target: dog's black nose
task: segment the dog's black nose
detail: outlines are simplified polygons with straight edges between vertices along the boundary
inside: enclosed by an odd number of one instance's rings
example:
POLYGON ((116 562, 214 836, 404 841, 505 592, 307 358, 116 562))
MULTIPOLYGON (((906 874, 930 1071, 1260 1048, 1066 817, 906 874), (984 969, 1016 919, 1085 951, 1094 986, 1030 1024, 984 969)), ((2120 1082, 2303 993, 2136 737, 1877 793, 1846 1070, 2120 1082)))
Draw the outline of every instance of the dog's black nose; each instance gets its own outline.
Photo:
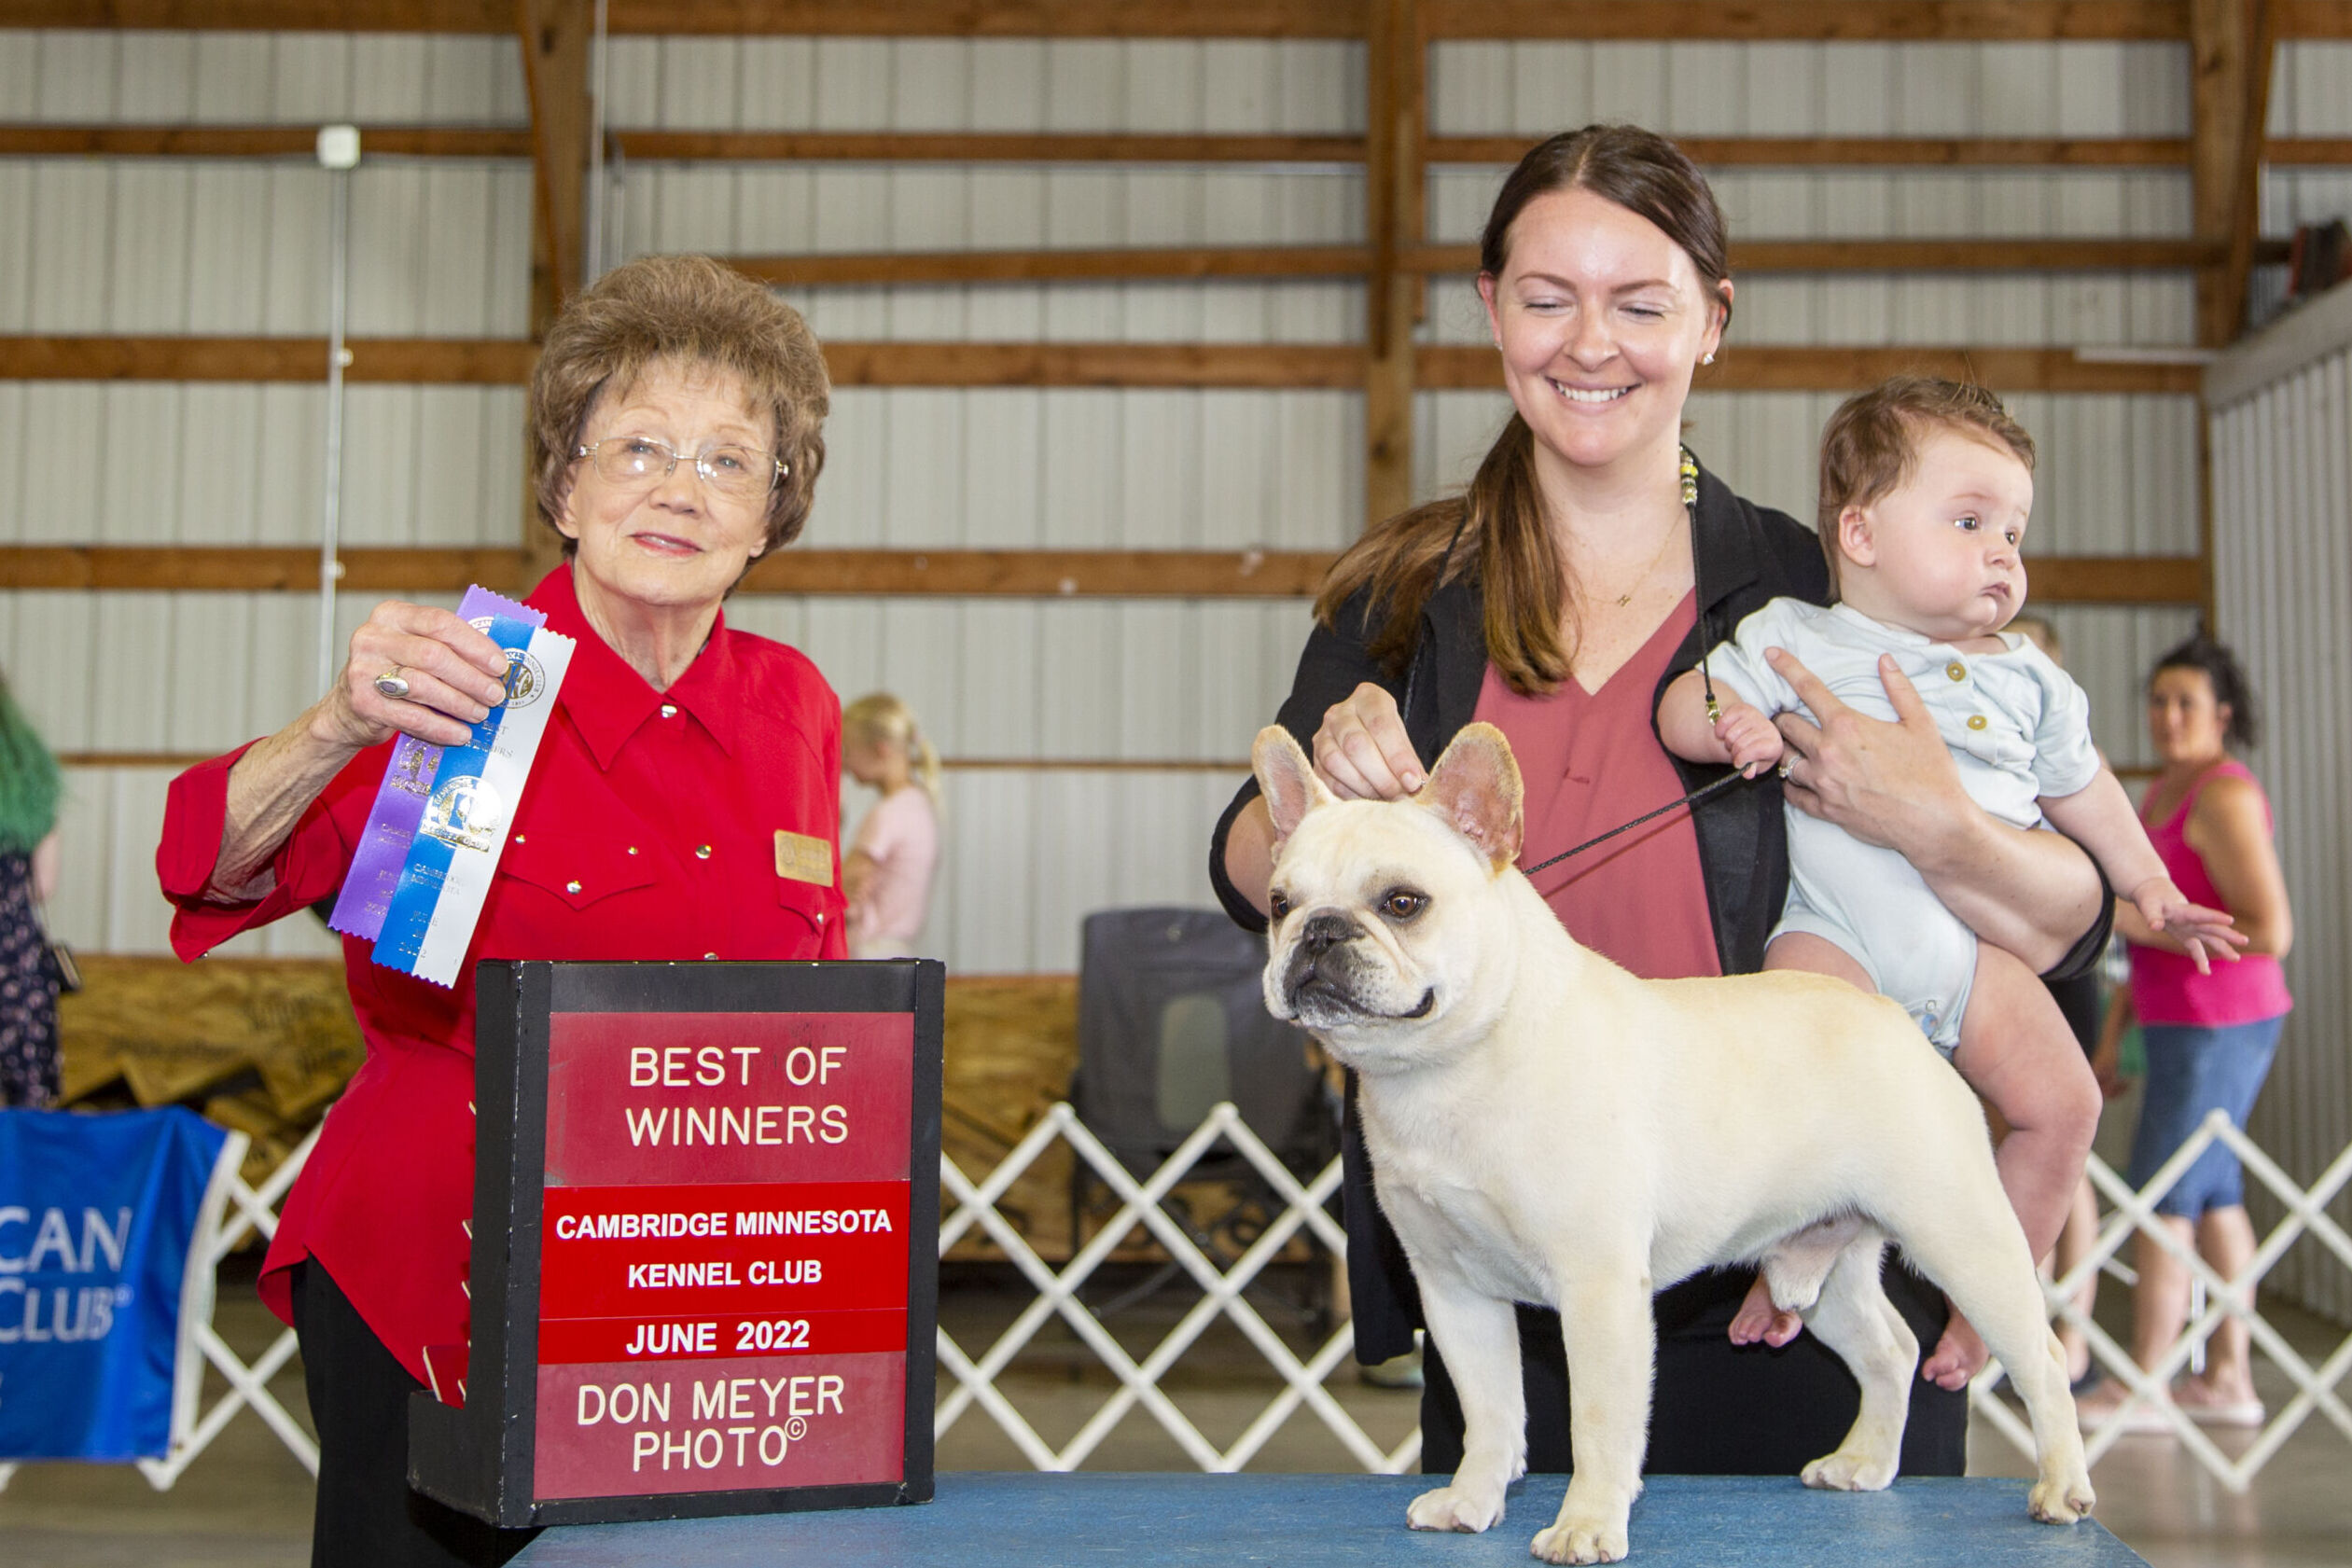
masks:
POLYGON ((1344 915, 1330 911, 1322 911, 1312 916, 1305 924, 1298 940, 1310 955, 1318 955, 1329 949, 1354 940, 1359 934, 1357 926, 1344 915))

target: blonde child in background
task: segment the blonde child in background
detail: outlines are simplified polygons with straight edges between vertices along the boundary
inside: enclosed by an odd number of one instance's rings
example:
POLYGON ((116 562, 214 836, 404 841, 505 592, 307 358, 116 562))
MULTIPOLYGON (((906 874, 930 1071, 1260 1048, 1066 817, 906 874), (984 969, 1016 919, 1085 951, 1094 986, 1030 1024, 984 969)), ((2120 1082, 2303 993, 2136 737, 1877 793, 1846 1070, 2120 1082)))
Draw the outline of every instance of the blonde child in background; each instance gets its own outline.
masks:
POLYGON ((923 736, 914 715, 900 699, 887 693, 872 693, 847 705, 842 714, 843 769, 859 784, 879 790, 882 798, 864 815, 854 836, 842 867, 851 956, 863 959, 917 956, 939 850, 939 802, 940 770, 936 751, 923 736))
MULTIPOLYGON (((2191 904, 2170 880, 2122 786, 2093 747, 2082 690, 2024 637, 2000 635, 2026 598, 2020 548, 2032 506, 2033 440, 1987 390, 1928 378, 1900 376, 1844 404, 1824 428, 1818 525, 1836 604, 1825 608, 1780 598, 1751 616, 1704 661, 1720 701, 1712 702, 1698 669, 1674 681, 1659 706, 1659 731, 1667 749, 1688 760, 1734 764, 1752 775, 1782 759, 1787 744, 1772 715, 1809 711, 1774 657, 1797 659, 1837 698, 1874 718, 1933 720, 1971 798, 1992 813, 2025 828, 2048 821, 2081 844, 2152 926, 2186 939, 2192 953, 2233 953, 2229 915, 2191 904)), ((1998 1170, 2036 1259, 2052 1249, 2081 1177, 2100 1107, 2099 1087, 2050 993, 2023 960, 1975 937, 1897 852, 1859 840, 1791 807, 1788 812, 1791 887, 1764 966, 1831 975, 1895 998, 2011 1131, 1997 1150, 1998 1170)), ((1960 1389, 1987 1358, 1983 1342, 1956 1311, 1920 1373, 1942 1388, 1960 1389)), ((1734 1342, 1788 1343, 1802 1324, 1774 1305, 1761 1279, 1730 1329, 1734 1342)))

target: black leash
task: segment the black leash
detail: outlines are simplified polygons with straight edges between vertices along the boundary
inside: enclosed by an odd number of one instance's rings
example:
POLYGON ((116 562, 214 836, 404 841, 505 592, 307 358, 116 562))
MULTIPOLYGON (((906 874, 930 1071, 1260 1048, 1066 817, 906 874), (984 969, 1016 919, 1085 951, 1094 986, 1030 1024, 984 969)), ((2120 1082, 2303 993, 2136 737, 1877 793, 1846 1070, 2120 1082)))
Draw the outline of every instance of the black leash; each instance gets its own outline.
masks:
POLYGON ((1748 782, 1741 772, 1734 771, 1685 795, 1679 798, 1651 811, 1531 867, 1524 867, 1524 873, 1530 877, 1554 865, 1681 807, 1693 806, 1735 784, 1748 782))
MULTIPOLYGON (((1735 770, 1716 781, 1523 870, 1529 877, 1642 825, 1685 806, 1693 806, 1735 784, 1747 781, 1742 773, 1735 770)), ((1683 500, 1691 526, 1694 576, 1697 562, 1698 465, 1687 447, 1679 451, 1679 471, 1683 500)), ((1719 705, 1705 660, 1708 642, 1705 612, 1703 601, 1699 612, 1701 658, 1697 667, 1702 674, 1709 720, 1719 717, 1719 705)))

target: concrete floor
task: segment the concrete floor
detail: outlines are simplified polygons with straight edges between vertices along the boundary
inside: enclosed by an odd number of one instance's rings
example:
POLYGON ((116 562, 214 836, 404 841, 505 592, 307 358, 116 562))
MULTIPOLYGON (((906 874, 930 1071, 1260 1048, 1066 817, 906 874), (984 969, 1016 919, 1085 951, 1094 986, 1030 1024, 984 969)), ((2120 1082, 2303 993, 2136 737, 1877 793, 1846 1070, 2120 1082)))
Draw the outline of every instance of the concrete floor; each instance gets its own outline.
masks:
MULTIPOLYGON (((0 1560, 14 1568, 293 1568, 307 1561, 310 1478, 255 1417, 242 1413, 170 1492, 157 1493, 129 1466, 26 1465, 0 1495, 0 1560)), ((2287 1443, 2244 1497, 2232 1495, 2167 1438, 2125 1438, 2095 1469, 2100 1520, 2160 1568, 2338 1568, 2352 1561, 2352 1445, 2323 1418, 2313 1418, 2287 1443)), ((1208 1334, 1162 1386, 1214 1444, 1230 1445, 1279 1389, 1239 1331, 1220 1326, 1208 1334)), ((1118 1385, 1073 1336, 1053 1324, 998 1382, 1049 1444, 1065 1443, 1118 1385)), ((977 1356, 1026 1298, 1024 1293, 962 1279, 943 1292, 943 1322, 967 1353, 977 1356)), ((1357 1468, 1347 1451, 1310 1412, 1299 1411, 1248 1466, 1260 1471, 1330 1472, 1357 1468)), ((1190 1469, 1182 1449, 1142 1409, 1132 1410, 1086 1463, 1091 1470, 1190 1469)), ((1416 1395, 1366 1387, 1345 1367, 1329 1385, 1339 1401, 1385 1450, 1408 1436, 1416 1418, 1416 1395)), ((940 1471, 1026 1467, 1018 1449, 977 1406, 939 1441, 940 1471)), ((1110 1320, 1118 1339, 1140 1360, 1194 1298, 1174 1286, 1110 1320)), ((248 1357, 266 1345, 276 1328, 245 1286, 224 1284, 219 1320, 224 1338, 248 1357)), ((2265 1310, 2298 1350, 2317 1361, 2344 1338, 2342 1330, 2286 1309, 2265 1310)), ((1971 1473, 2025 1476, 2031 1468, 1997 1434, 1978 1423, 1970 1444, 1971 1473)), ((1261 1308, 1287 1339, 1303 1346, 1310 1322, 1273 1297, 1261 1308)), ((272 1386, 292 1412, 305 1414, 299 1372, 289 1369, 272 1386)), ((2266 1376, 2263 1390, 2275 1408, 2285 1403, 2284 1385, 2266 1376)), ((2242 1452, 2252 1435, 2224 1436, 2224 1451, 2242 1452)))

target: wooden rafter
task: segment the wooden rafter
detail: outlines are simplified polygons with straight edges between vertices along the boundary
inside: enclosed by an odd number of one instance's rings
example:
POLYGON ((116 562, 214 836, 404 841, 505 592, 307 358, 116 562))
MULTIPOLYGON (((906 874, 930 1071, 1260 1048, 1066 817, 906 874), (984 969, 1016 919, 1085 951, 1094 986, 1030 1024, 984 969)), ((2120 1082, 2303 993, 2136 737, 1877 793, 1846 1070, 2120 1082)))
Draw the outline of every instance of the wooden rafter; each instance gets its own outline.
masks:
MULTIPOLYGON (((1355 136, 1162 134, 631 131, 611 132, 614 145, 632 160, 696 162, 1184 163, 1354 164, 1365 161, 1365 143, 1355 136)), ((1677 145, 1705 167, 2188 168, 2193 146, 2190 138, 2011 139, 1682 137, 1677 145)), ((315 130, 309 125, 68 124, 0 122, 0 157, 102 157, 308 160, 314 155, 315 130)), ((500 126, 373 125, 360 128, 368 157, 518 160, 533 156, 530 128, 500 126)), ((1515 161, 1534 141, 1526 136, 1425 137, 1426 160, 1432 164, 1505 165, 1515 161)), ((2274 166, 2352 166, 2352 137, 2286 137, 2266 140, 2262 160, 2274 166)))
POLYGON ((622 155, 638 161, 748 161, 1132 162, 1362 162, 1366 154, 1362 138, 1342 135, 918 132, 630 130, 613 133, 622 155))
MULTIPOLYGON (((2208 241, 2161 239, 1929 239, 1785 241, 1751 241, 1733 244, 1730 258, 1733 274, 1762 272, 2122 271, 2195 268, 2220 260, 2225 247, 2208 241)), ((1405 254, 1402 265, 1426 273, 1468 273, 1477 269, 1475 245, 1418 246, 1405 254)))
MULTIPOLYGON (((1334 555, 1325 551, 1009 550, 882 550, 793 548, 757 563, 740 591, 792 595, 1075 598, 1304 598, 1316 592, 1334 555)), ((315 549, 224 547, 69 547, 0 546, 0 590, 314 592, 316 586, 315 549)), ((2037 557, 2030 562, 2037 604, 2194 604, 2205 590, 2202 563, 2194 557, 2037 557)), ((344 590, 360 593, 457 593, 472 582, 514 581, 524 568, 520 550, 453 548, 355 548, 342 551, 344 590)))
POLYGON ((564 301, 578 288, 584 252, 585 187, 590 116, 586 69, 593 19, 590 0, 515 0, 514 17, 530 110, 535 202, 532 336, 540 338, 564 301))
MULTIPOLYGON (((0 126, 0 157, 59 157, 77 156, 314 159, 317 130, 312 125, 265 125, 7 124, 0 126)), ((362 127, 362 144, 368 158, 519 159, 532 156, 531 135, 527 128, 389 125, 362 127)))
POLYGON ((1368 272, 1372 252, 1361 245, 1292 246, 1007 250, 829 254, 726 257, 728 264, 756 278, 783 286, 836 284, 936 284, 1161 279, 1355 277, 1368 272))
MULTIPOLYGON (((1870 41, 2093 39, 2181 40, 2189 35, 2185 0, 1431 0, 1427 31, 1436 37, 1870 41)), ((887 5, 848 6, 834 0, 612 0, 610 28, 620 35, 1162 37, 1363 37, 1370 0, 1189 0, 1183 5, 1145 6, 1130 0, 893 0, 887 5)), ((503 34, 512 29, 512 0, 0 0, 0 28, 503 34)), ((2279 0, 2280 37, 2352 38, 2352 0, 2279 0)))
MULTIPOLYGON (((1363 390, 1370 362, 1363 346, 1342 343, 1247 343, 836 341, 824 348, 835 385, 888 387, 1042 386, 1363 390)), ((2064 348, 1967 347, 1817 347, 1734 344, 1697 382, 1700 390, 1844 390, 1864 387, 1905 368, 1977 378, 2004 390, 2179 394, 2196 392, 2202 361, 2191 354, 2173 361, 2136 354, 2109 359, 2064 348)), ((316 382, 326 342, 311 338, 110 338, 0 337, 0 381, 316 382)), ((522 340, 353 339, 349 381, 372 383, 518 385, 527 381, 536 350, 522 340)), ((1413 350, 1413 386, 1445 390, 1500 389, 1491 347, 1424 344, 1413 350)))
POLYGON ((2194 232, 2213 250, 2197 277, 2197 331, 2200 343, 2218 347, 2232 340, 2244 325, 2247 278, 2251 267, 2259 212, 2256 177, 2275 36, 2269 0, 2190 0, 2192 111, 2192 181, 2194 232))

